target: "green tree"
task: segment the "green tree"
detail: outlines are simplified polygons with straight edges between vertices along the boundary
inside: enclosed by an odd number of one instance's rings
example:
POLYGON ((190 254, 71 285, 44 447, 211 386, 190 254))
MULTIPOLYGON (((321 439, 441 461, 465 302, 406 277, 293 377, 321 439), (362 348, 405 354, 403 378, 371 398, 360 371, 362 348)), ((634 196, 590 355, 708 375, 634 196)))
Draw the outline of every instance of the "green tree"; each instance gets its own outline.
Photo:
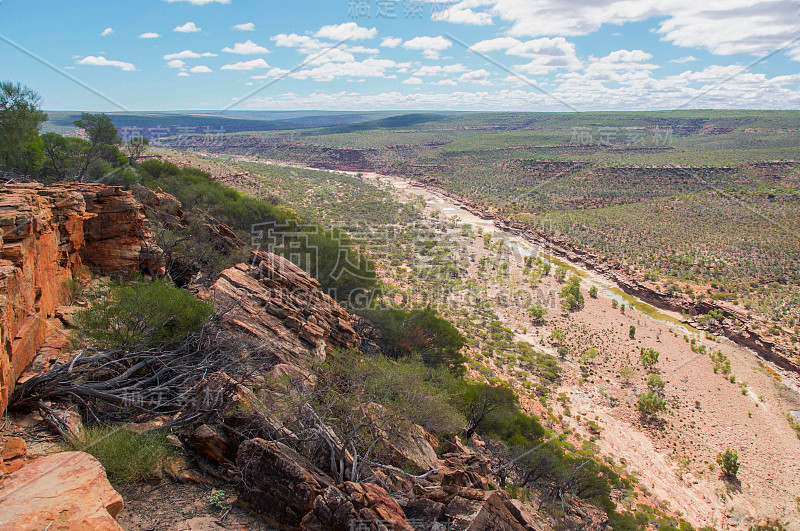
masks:
POLYGON ((149 144, 149 140, 144 137, 133 137, 124 145, 123 150, 131 165, 134 165, 144 154, 149 144))
POLYGON ((76 176, 76 180, 83 182, 91 168, 98 169, 102 168, 101 162, 105 162, 113 166, 121 163, 119 150, 117 146, 121 143, 116 129, 111 120, 106 114, 100 114, 82 113, 81 119, 73 122, 75 126, 84 130, 88 137, 88 147, 84 155, 84 162, 76 176))
POLYGON ((559 283, 563 283, 565 281, 567 273, 567 269, 566 268, 562 266, 558 266, 555 270, 554 275, 556 279, 559 283))
POLYGON ((42 152, 41 141, 38 136, 38 131, 41 124, 47 120, 47 114, 40 110, 41 99, 37 93, 21 84, 5 81, 0 83, 0 169, 17 173, 28 174, 35 172, 42 164, 42 152))
POLYGON ((597 286, 593 286, 595 285, 591 286, 588 292, 590 297, 596 299, 598 296, 598 290, 597 286))
POLYGON ((70 180, 76 177, 85 162, 85 155, 88 150, 89 144, 86 140, 74 137, 64 137, 55 133, 46 133, 41 136, 45 160, 42 169, 42 174, 45 178, 53 180, 70 180))
POLYGON ((662 397, 665 389, 666 383, 659 375, 655 374, 648 375, 647 383, 648 387, 651 392, 656 393, 662 397))
POLYGON ((640 353, 640 359, 644 367, 648 370, 653 370, 658 362, 660 354, 659 352, 652 348, 641 348, 640 353))
POLYGON ((543 305, 539 304, 535 304, 530 307, 528 311, 528 315, 533 321, 537 323, 541 323, 547 311, 543 305))
POLYGON ((630 325, 629 331, 629 335, 630 339, 635 339, 636 332, 636 328, 634 325, 630 325))
POLYGON ((658 394, 651 391, 650 392, 639 394, 637 398, 638 398, 636 405, 637 410, 645 417, 651 417, 666 409, 666 400, 658 394))
POLYGON ((562 308, 566 311, 573 311, 582 308, 584 304, 584 298, 580 290, 581 278, 575 275, 573 275, 569 280, 568 284, 563 287, 560 293, 560 296, 565 299, 562 302, 562 308))
POLYGON ((459 398, 462 412, 466 418, 465 435, 467 439, 494 415, 507 415, 515 413, 518 409, 518 399, 513 390, 504 386, 492 386, 487 384, 468 385, 459 398))
POLYGON ((736 478, 739 468, 738 457, 738 453, 736 450, 728 448, 723 452, 717 455, 716 460, 719 465, 720 465, 723 475, 729 478, 736 478))

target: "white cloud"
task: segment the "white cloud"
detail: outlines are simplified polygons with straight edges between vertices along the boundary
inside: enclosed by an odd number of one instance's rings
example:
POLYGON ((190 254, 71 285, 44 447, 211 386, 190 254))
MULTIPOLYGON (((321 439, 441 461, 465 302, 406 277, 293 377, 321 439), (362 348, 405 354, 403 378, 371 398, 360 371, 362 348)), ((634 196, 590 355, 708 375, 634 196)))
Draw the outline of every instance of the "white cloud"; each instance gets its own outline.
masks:
POLYGON ((349 22, 336 25, 326 25, 319 29, 314 36, 318 38, 327 38, 335 41, 350 40, 362 40, 374 38, 378 32, 375 27, 371 28, 360 27, 354 22, 349 22))
POLYGON ((414 85, 418 85, 423 84, 423 80, 417 77, 410 77, 402 82, 403 84, 414 85))
POLYGON ((331 48, 318 51, 309 52, 309 57, 305 58, 308 64, 315 64, 317 65, 326 63, 337 62, 341 63, 354 62, 355 58, 352 54, 338 48, 331 48))
POLYGON ((385 37, 380 44, 381 47, 391 48, 395 48, 401 45, 403 41, 401 38, 389 37, 385 37))
POLYGON ((451 79, 443 79, 434 83, 434 85, 449 86, 456 86, 457 82, 451 79))
POLYGON ((175 27, 173 31, 178 32, 185 33, 189 33, 200 32, 201 28, 197 27, 194 22, 187 22, 187 23, 175 27))
POLYGON ((235 63, 233 64, 227 64, 221 67, 221 70, 231 70, 246 71, 253 70, 259 68, 268 68, 270 67, 264 59, 259 58, 253 60, 235 63))
POLYGON ((251 40, 248 40, 243 43, 235 43, 233 47, 226 47, 221 50, 224 52, 243 55, 264 54, 270 51, 266 48, 258 45, 251 40))
POLYGON ((668 62, 672 63, 676 63, 680 64, 690 62, 698 61, 699 59, 695 57, 690 55, 691 56, 680 57, 682 58, 673 59, 668 62))
POLYGON ((190 67, 190 72, 195 73, 208 73, 213 72, 213 70, 207 66, 203 65, 198 65, 191 68, 190 67))
POLYGON ((484 69, 481 69, 469 72, 468 72, 460 76, 459 81, 463 83, 471 83, 483 85, 491 85, 491 82, 489 80, 489 72, 484 69))
POLYGON ((183 51, 176 53, 164 55, 163 59, 168 61, 176 59, 192 59, 204 57, 215 57, 218 55, 210 52, 197 53, 190 50, 183 50, 183 51))
POLYGON ((403 43, 403 48, 414 50, 421 50, 424 57, 431 59, 438 59, 440 56, 440 52, 449 48, 452 46, 452 42, 444 37, 440 36, 435 37, 422 36, 411 39, 403 43))
POLYGON ((282 76, 288 74, 291 70, 274 67, 264 74, 262 75, 257 75, 251 76, 251 79, 268 79, 282 76))
POLYGON ((381 59, 369 58, 362 61, 358 61, 346 63, 327 63, 311 69, 305 69, 291 74, 291 77, 298 79, 311 79, 317 81, 331 81, 337 78, 382 78, 387 77, 388 70, 395 70, 398 72, 403 69, 411 67, 411 63, 400 63, 387 59, 381 59))
POLYGON ((106 36, 110 35, 114 33, 114 30, 110 27, 105 28, 100 34, 100 36, 106 36))
POLYGON ((181 60, 175 59, 168 62, 167 65, 170 68, 177 68, 182 69, 185 67, 186 63, 181 60))
POLYGON ((212 3, 229 4, 231 0, 165 0, 170 3, 179 2, 187 2, 193 5, 204 5, 212 3))
POLYGON ((428 76, 467 72, 468 68, 462 64, 458 63, 456 64, 443 66, 435 65, 426 65, 419 68, 415 73, 416 76, 428 76))
POLYGON ((190 77, 190 74, 187 73, 182 71, 177 74, 179 78, 180 77, 190 77))
POLYGON ((444 21, 458 24, 479 25, 490 25, 493 23, 491 14, 484 12, 479 12, 473 11, 472 7, 476 7, 476 4, 482 4, 482 2, 476 2, 467 0, 459 2, 442 10, 434 10, 431 14, 431 19, 437 21, 444 21))
POLYGON ((709 49, 713 54, 726 55, 743 53, 757 55, 765 54, 784 45, 797 36, 797 0, 711 0, 707 2, 692 0, 597 0, 590 2, 576 2, 569 0, 492 0, 491 13, 512 24, 508 31, 509 36, 575 36, 589 34, 608 24, 618 25, 660 17, 657 33, 677 46, 709 49))
POLYGON ((506 50, 514 46, 521 44, 521 41, 512 37, 501 37, 488 40, 483 40, 469 47, 470 49, 479 52, 490 52, 502 50, 506 50))
POLYGON ((255 27, 254 23, 250 22, 249 23, 245 23, 239 24, 234 25, 233 28, 234 29, 238 31, 254 31, 255 27))
POLYGON ((139 35, 138 38, 145 39, 151 39, 160 38, 161 36, 160 34, 153 32, 146 32, 139 35))
POLYGON ((119 68, 124 71, 135 71, 136 67, 131 63, 114 60, 109 60, 101 56, 87 56, 76 62, 80 65, 103 66, 109 66, 119 68))

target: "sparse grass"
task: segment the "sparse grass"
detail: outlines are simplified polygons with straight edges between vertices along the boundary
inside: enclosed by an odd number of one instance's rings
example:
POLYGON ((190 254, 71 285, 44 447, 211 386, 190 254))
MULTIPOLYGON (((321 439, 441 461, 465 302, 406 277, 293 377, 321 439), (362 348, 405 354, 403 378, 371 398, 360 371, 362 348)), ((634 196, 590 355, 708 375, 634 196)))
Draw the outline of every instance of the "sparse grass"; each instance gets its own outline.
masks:
POLYGON ((103 466, 110 481, 116 485, 124 485, 155 478, 161 478, 168 458, 174 450, 172 446, 166 439, 167 433, 161 430, 138 434, 123 428, 111 426, 86 427, 79 437, 71 437, 66 442, 66 446, 71 450, 87 452, 97 458, 103 466))

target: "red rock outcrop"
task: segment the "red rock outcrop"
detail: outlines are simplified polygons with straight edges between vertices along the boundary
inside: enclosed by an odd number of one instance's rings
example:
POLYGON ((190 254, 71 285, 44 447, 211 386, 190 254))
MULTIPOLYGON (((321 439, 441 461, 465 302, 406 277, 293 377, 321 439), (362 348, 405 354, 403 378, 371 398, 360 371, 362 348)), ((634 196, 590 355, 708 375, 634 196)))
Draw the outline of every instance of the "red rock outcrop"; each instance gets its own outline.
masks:
POLYGON ((48 319, 54 316, 56 309, 68 302, 69 294, 65 284, 83 264, 96 271, 111 274, 125 274, 141 270, 143 263, 143 244, 148 234, 144 210, 130 193, 119 188, 95 184, 64 183, 48 186, 37 184, 6 185, 0 189, 0 331, 0 410, 4 410, 17 378, 32 360, 48 332, 48 319))
POLYGON ((0 487, 0 528, 20 531, 50 529, 68 529, 76 531, 118 531, 122 529, 114 519, 123 507, 122 497, 116 492, 108 481, 103 467, 94 457, 82 452, 62 452, 38 458, 29 462, 5 479, 0 487))
POLYGON ((251 264, 239 264, 223 271, 213 286, 200 296, 214 301, 218 312, 228 327, 264 342, 264 346, 283 363, 295 367, 305 367, 308 355, 324 359, 326 352, 335 347, 350 348, 359 346, 360 338, 352 327, 349 315, 334 299, 318 290, 319 282, 288 260, 270 253, 253 251, 251 264))

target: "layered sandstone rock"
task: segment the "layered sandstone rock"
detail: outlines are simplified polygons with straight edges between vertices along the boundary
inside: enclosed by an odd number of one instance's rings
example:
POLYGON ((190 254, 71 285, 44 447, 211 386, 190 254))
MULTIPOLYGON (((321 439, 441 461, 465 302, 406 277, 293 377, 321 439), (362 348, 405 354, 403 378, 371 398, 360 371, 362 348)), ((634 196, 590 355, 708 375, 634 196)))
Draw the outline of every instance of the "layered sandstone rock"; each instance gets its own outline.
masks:
POLYGON ((0 191, 0 410, 4 410, 17 378, 32 360, 48 333, 48 319, 54 316, 56 309, 68 302, 69 294, 65 284, 83 263, 95 271, 111 274, 128 274, 158 264, 148 263, 143 253, 148 232, 143 208, 130 193, 119 188, 96 184, 62 183, 49 186, 38 184, 5 185, 0 191))
POLYGON ((63 452, 38 458, 27 463, 0 484, 0 528, 19 531, 51 529, 67 529, 75 531, 118 531, 122 529, 114 519, 123 507, 123 499, 108 482, 103 466, 94 457, 82 452, 63 452))
POLYGON ((334 299, 318 290, 319 283, 290 261, 270 253, 253 251, 251 264, 239 264, 222 272, 213 287, 200 295, 214 301, 218 313, 231 330, 244 333, 261 342, 283 364, 303 368, 310 358, 324 359, 326 353, 333 348, 353 348, 359 346, 360 338, 352 327, 349 315, 334 299))

